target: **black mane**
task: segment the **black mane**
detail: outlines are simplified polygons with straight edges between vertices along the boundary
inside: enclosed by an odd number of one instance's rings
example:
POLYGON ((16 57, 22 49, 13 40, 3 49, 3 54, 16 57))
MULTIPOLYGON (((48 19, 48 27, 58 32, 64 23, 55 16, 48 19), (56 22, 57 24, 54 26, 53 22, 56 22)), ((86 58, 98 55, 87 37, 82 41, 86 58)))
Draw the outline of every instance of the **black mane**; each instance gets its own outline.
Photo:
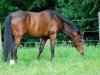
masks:
POLYGON ((78 32, 79 32, 79 31, 72 21, 71 21, 63 16, 57 12, 53 10, 46 10, 48 11, 52 14, 57 16, 64 22, 68 25, 74 30, 78 32))

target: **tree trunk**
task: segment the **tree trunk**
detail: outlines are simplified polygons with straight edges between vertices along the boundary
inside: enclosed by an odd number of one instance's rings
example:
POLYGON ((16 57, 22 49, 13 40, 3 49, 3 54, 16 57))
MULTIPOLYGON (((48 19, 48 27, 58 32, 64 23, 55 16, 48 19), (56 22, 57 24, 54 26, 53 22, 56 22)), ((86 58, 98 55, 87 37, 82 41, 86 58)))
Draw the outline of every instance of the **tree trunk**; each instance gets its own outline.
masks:
POLYGON ((1 34, 1 23, 0 25, 0 51, 2 48, 2 44, 1 37, 2 39, 1 34))

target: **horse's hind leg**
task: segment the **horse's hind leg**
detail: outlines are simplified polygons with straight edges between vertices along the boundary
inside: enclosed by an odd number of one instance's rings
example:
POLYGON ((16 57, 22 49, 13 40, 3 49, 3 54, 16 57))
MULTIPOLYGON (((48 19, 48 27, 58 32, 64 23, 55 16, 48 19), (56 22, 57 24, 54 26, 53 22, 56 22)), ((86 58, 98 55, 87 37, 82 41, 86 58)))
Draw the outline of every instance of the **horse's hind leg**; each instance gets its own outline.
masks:
POLYGON ((37 57, 37 59, 39 59, 44 47, 47 40, 47 38, 42 38, 42 39, 39 50, 37 57))
POLYGON ((11 56, 10 65, 14 64, 14 60, 17 60, 17 49, 19 45, 22 38, 23 37, 15 37, 14 40, 15 38, 14 43, 14 45, 12 50, 11 51, 11 56))

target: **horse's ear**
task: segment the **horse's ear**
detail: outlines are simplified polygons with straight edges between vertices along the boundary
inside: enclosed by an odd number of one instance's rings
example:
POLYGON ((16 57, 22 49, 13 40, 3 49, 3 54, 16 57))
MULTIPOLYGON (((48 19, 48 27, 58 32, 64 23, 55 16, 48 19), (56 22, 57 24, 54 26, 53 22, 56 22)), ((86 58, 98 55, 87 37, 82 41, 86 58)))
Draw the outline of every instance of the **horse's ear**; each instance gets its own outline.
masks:
POLYGON ((84 37, 84 36, 83 32, 79 31, 78 30, 78 35, 79 35, 81 40, 83 41, 84 37))
POLYGON ((81 33, 79 29, 78 33, 80 36, 81 33))

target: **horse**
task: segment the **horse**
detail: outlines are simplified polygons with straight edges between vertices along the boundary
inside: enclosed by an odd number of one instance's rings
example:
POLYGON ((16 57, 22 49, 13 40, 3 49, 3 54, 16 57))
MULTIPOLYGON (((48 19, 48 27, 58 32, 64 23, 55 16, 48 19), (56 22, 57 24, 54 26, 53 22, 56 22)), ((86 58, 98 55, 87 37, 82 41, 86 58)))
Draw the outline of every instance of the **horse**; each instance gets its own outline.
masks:
POLYGON ((4 44, 3 55, 2 57, 3 61, 7 61, 8 55, 11 54, 10 63, 13 64, 14 64, 14 63, 17 59, 17 49, 21 41, 24 36, 24 35, 28 35, 32 37, 39 38, 41 38, 42 39, 40 44, 39 51, 37 55, 37 59, 39 59, 44 47, 46 42, 47 42, 48 39, 50 39, 50 43, 51 57, 51 61, 54 57, 55 44, 55 40, 58 33, 60 33, 70 36, 72 38, 73 44, 77 51, 82 55, 84 55, 83 39, 82 34, 78 28, 77 28, 73 22, 68 19, 57 12, 53 10, 43 10, 45 11, 37 12, 21 11, 17 11, 12 13, 5 18, 5 22, 4 39, 4 44))

